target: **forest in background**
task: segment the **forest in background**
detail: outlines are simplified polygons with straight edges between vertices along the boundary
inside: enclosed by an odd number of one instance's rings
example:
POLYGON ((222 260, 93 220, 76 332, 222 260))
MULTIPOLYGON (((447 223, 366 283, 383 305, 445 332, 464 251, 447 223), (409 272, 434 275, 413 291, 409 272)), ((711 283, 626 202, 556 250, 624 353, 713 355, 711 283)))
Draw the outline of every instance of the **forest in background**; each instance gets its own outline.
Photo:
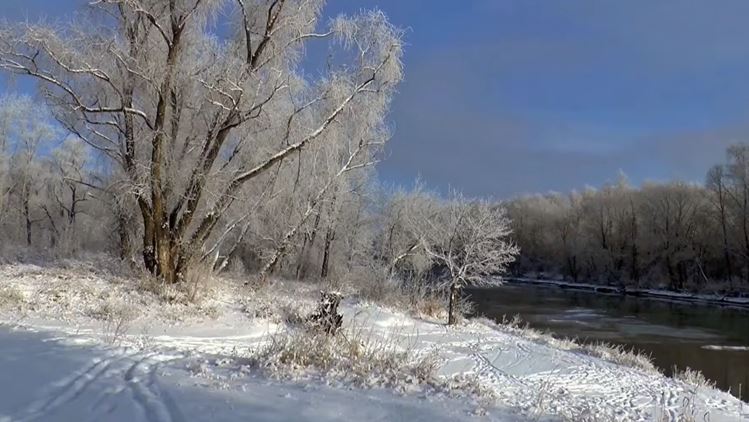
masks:
POLYGON ((522 255, 513 266, 513 273, 619 286, 667 288, 673 290, 736 292, 749 290, 749 145, 739 144, 727 148, 725 161, 708 170, 704 185, 679 181, 664 183, 645 183, 639 187, 631 186, 623 175, 618 182, 567 194, 555 193, 522 197, 509 201, 507 205, 513 228, 513 236, 522 250, 522 255))

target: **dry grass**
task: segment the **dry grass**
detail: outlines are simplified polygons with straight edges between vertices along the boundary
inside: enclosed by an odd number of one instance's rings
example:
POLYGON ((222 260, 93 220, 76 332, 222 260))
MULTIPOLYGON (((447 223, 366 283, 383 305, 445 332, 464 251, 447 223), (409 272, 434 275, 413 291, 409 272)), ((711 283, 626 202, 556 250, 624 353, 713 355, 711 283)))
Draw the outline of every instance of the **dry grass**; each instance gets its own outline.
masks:
POLYGON ((416 312, 418 316, 424 316, 435 319, 442 318, 446 318, 447 312, 447 301, 445 295, 431 294, 416 297, 413 301, 416 312))
POLYGON ((715 388, 715 382, 709 380, 698 370, 694 370, 688 367, 685 370, 681 371, 674 367, 673 378, 677 379, 691 386, 699 388, 703 387, 710 388, 715 388))
POLYGON ((102 322, 102 332, 105 343, 112 345, 119 345, 123 337, 127 334, 130 324, 137 317, 137 312, 134 307, 110 295, 107 299, 103 299, 97 305, 90 308, 85 311, 88 316, 102 322))
POLYGON ((361 387, 372 387, 377 386, 397 388, 407 385, 432 384, 436 383, 435 374, 439 362, 434 354, 416 356, 411 350, 401 348, 392 343, 374 340, 363 335, 363 331, 350 327, 337 335, 329 335, 321 331, 302 325, 272 336, 267 344, 255 353, 253 363, 271 376, 287 378, 292 378, 308 376, 311 369, 323 376, 354 384, 361 387))
POLYGON ((276 323, 286 323, 290 325, 298 325, 304 319, 304 315, 310 314, 317 304, 317 298, 322 287, 320 283, 277 280, 273 279, 265 283, 253 282, 243 289, 242 296, 237 299, 239 310, 249 319, 266 319, 276 323))
POLYGON ((202 264, 196 264, 189 267, 185 272, 179 282, 173 283, 166 283, 159 277, 146 273, 140 275, 138 282, 138 288, 140 291, 152 294, 156 296, 161 300, 168 303, 176 303, 188 305, 193 304, 200 304, 207 298, 217 289, 218 279, 209 266, 202 264))
POLYGON ((125 303, 132 307, 137 318, 145 320, 158 319, 172 322, 193 319, 215 318, 220 314, 218 301, 234 296, 231 285, 216 287, 212 280, 199 283, 201 287, 199 294, 186 282, 168 286, 142 274, 138 278, 127 273, 118 274, 118 265, 102 259, 94 262, 56 261, 57 266, 41 266, 26 264, 13 264, 0 268, 0 278, 8 281, 0 290, 0 308, 6 307, 15 311, 28 311, 37 316, 57 320, 72 321, 85 317, 100 321, 110 319, 116 312, 113 308, 125 303), (26 299, 21 301, 20 291, 24 293, 26 299))
POLYGON ((603 342, 588 344, 582 344, 576 343, 579 347, 568 349, 572 351, 577 351, 631 368, 637 368, 651 373, 656 372, 660 372, 658 368, 654 365, 650 356, 632 349, 619 345, 614 345, 603 342))
POLYGON ((104 320, 103 329, 104 340, 107 344, 114 345, 119 345, 122 341, 124 336, 128 333, 130 324, 135 316, 132 312, 125 310, 121 312, 112 314, 104 320))
POLYGON ((26 304, 26 300, 24 295, 21 290, 14 286, 6 286, 0 288, 0 310, 8 310, 19 311, 23 309, 26 304))
POLYGON ((710 421, 710 412, 708 411, 701 412, 697 410, 694 394, 690 397, 684 397, 679 406, 675 411, 670 411, 666 409, 665 403, 667 394, 664 392, 656 406, 653 413, 653 422, 669 422, 673 421, 686 422, 710 421))
POLYGON ((384 268, 370 268, 356 267, 352 271, 348 276, 349 283, 342 287, 350 293, 354 293, 363 300, 381 304, 385 306, 397 308, 403 308, 408 305, 408 296, 401 287, 403 285, 398 280, 388 277, 384 268))
POLYGON ((494 407, 500 400, 495 390, 488 386, 481 380, 477 374, 463 374, 457 375, 446 381, 446 384, 451 390, 452 395, 459 398, 464 397, 469 397, 475 399, 477 407, 474 412, 476 416, 485 416, 488 408, 494 407))

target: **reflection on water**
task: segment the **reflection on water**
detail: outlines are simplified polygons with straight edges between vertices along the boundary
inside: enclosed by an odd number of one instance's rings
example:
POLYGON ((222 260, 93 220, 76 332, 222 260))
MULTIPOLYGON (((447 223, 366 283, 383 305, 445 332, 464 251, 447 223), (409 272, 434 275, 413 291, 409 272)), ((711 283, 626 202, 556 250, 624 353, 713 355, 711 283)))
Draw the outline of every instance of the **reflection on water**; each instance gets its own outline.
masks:
POLYGON ((675 366, 680 369, 688 367, 699 370, 709 379, 715 381, 717 386, 738 396, 740 390, 742 399, 749 400, 749 312, 723 308, 666 302, 626 296, 607 296, 593 293, 527 285, 507 285, 496 288, 472 289, 467 292, 477 306, 477 313, 497 320, 518 315, 533 327, 546 330, 559 337, 574 337, 587 342, 604 341, 637 349, 651 355, 656 365, 669 375, 675 366))

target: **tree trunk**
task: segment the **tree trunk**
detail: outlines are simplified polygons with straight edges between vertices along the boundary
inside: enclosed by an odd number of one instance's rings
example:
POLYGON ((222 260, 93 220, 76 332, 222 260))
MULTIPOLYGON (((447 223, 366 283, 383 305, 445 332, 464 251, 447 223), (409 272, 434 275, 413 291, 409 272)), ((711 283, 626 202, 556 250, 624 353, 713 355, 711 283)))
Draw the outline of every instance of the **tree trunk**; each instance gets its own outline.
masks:
POLYGON ((27 246, 31 246, 32 242, 32 222, 30 216, 30 211, 28 194, 25 194, 23 200, 23 213, 25 221, 26 237, 26 242, 27 246))
POLYGON ((333 194, 331 205, 330 220, 325 237, 322 266, 321 264, 321 278, 323 279, 327 278, 329 270, 329 262, 331 245, 335 237, 335 221, 337 217, 336 205, 337 195, 337 187, 333 194))
POLYGON ((577 266, 577 259, 576 255, 570 256, 568 255, 567 259, 568 271, 571 277, 573 278, 574 282, 578 282, 579 276, 579 272, 577 266))
POLYGON ((131 251, 131 246, 129 233, 128 228, 128 222, 126 217, 120 212, 117 217, 117 229, 119 240, 119 253, 120 259, 125 260, 130 259, 131 251))
POLYGON ((182 257, 175 253, 172 240, 171 240, 168 229, 160 229, 162 230, 157 230, 156 245, 158 260, 157 265, 157 275, 161 277, 166 283, 174 283, 178 281, 178 277, 177 264, 182 257))
POLYGON ((297 267, 297 279, 304 279, 306 276, 307 257, 310 250, 313 250, 319 225, 322 212, 322 206, 320 210, 316 215, 311 234, 309 238, 309 242, 307 245, 307 239, 305 236, 305 242, 302 249, 297 267))
POLYGON ((749 211, 749 192, 747 192, 747 188, 745 187, 744 191, 742 213, 743 213, 742 220, 742 230, 744 242, 745 270, 745 281, 749 284, 749 228, 747 224, 747 219, 749 211))
POLYGON ((156 274, 156 259, 155 252, 154 231, 153 222, 150 216, 144 214, 143 217, 144 224, 143 247, 142 254, 145 267, 152 274, 156 274))
POLYGON ((454 282, 450 288, 449 300, 448 311, 448 325, 453 325, 457 323, 457 318, 456 309, 457 303, 459 299, 458 297, 460 289, 454 282))
POLYGON ((724 260, 726 268, 726 272, 729 283, 729 288, 733 291, 733 273, 730 250, 728 239, 727 221, 722 191, 719 194, 719 205, 721 225, 723 241, 723 250, 724 260))
POLYGON ((335 231, 331 224, 328 228, 325 238, 322 266, 321 267, 321 278, 325 279, 328 275, 329 269, 329 264, 331 245, 335 237, 335 231))
POLYGON ((638 240, 638 227, 637 214, 633 202, 630 200, 631 223, 630 230, 630 242, 631 240, 630 255, 631 262, 630 271, 630 279, 634 281, 636 286, 639 287, 640 276, 639 267, 639 253, 637 244, 638 240))

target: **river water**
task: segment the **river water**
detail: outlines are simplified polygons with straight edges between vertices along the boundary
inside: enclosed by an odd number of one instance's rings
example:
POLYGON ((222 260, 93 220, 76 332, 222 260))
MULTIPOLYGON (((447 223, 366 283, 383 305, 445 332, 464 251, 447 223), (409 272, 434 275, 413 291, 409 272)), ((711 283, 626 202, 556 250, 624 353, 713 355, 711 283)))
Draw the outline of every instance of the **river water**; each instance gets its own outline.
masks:
POLYGON ((585 342, 603 341, 636 349, 650 355, 657 366, 670 375, 675 367, 681 370, 687 367, 699 370, 719 387, 749 402, 749 311, 671 302, 625 296, 610 296, 589 292, 565 290, 560 288, 528 285, 505 285, 498 287, 467 290, 476 306, 476 313, 500 321, 505 316, 510 317, 518 315, 532 327, 546 331, 558 337, 573 337, 585 342))

